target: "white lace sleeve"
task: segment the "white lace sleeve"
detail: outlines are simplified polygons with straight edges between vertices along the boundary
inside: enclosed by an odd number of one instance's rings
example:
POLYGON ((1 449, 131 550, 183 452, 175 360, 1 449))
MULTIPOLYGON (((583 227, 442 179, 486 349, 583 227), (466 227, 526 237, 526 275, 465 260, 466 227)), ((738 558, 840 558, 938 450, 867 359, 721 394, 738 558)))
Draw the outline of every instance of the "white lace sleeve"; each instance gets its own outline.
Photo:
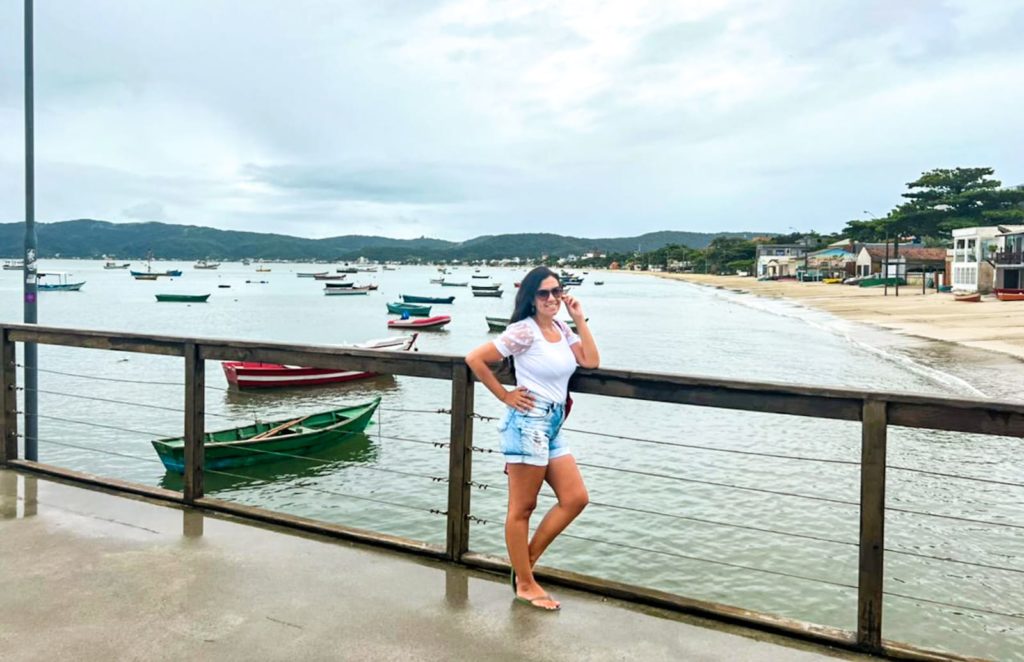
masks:
POLYGON ((498 350, 503 357, 514 356, 519 355, 527 351, 534 341, 535 337, 532 329, 527 320, 523 320, 508 326, 505 330, 498 338, 493 341, 498 350))
POLYGON ((560 320, 556 320, 557 325, 566 339, 570 347, 580 341, 580 337, 565 323, 560 320))

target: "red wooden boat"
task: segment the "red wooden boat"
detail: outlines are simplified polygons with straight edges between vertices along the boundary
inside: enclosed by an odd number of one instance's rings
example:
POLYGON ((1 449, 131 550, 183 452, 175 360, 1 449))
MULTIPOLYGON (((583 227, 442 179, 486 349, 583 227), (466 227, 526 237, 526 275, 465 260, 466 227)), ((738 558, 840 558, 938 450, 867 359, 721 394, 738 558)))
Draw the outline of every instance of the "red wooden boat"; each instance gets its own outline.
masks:
MULTIPOLYGON (((268 363, 246 362, 223 362, 222 367, 228 382, 239 389, 308 386, 343 382, 372 377, 378 373, 363 371, 351 371, 305 367, 268 363)), ((347 346, 356 349, 375 349, 393 351, 410 351, 419 335, 414 334, 378 340, 347 346)))
POLYGON ((996 290, 996 296, 1001 301, 1024 301, 1024 291, 1016 290, 996 290))
POLYGON ((980 302, 981 298, 981 294, 977 292, 973 292, 975 293, 970 293, 958 295, 954 295, 955 301, 964 302, 980 302))
POLYGON ((437 315, 439 316, 403 319, 392 319, 387 322, 388 328, 437 328, 442 327, 451 322, 451 317, 447 315, 437 315))

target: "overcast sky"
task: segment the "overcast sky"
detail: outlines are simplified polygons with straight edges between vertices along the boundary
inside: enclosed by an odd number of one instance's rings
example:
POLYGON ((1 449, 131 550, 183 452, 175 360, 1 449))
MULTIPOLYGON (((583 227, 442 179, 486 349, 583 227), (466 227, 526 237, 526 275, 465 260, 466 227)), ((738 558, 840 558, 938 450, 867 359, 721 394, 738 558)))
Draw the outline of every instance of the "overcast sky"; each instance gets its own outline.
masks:
MULTIPOLYGON (((385 0, 334 2, 259 0, 48 0, 35 2, 37 221, 88 217, 120 222, 149 220, 320 237, 354 233, 461 240, 482 234, 546 231, 583 236, 627 236, 655 230, 837 230, 865 209, 880 215, 897 203, 905 182, 934 167, 992 166, 1005 184, 1024 184, 1024 0, 773 0, 469 1, 385 0)), ((0 3, 0 221, 24 219, 23 158, 22 1, 0 3)))

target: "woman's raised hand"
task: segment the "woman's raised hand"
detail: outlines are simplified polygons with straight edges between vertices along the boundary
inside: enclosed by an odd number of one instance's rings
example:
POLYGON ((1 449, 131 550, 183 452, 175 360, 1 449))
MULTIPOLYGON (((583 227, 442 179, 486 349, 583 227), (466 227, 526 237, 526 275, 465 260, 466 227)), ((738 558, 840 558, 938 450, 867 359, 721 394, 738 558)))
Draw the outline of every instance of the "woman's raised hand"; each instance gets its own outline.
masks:
POLYGON ((527 412, 533 408, 534 404, 534 398, 525 387, 521 386, 506 393, 502 400, 505 404, 521 412, 527 412))
POLYGON ((577 323, 584 318, 584 314, 581 303, 574 297, 569 295, 563 295, 562 301, 571 318, 577 323))

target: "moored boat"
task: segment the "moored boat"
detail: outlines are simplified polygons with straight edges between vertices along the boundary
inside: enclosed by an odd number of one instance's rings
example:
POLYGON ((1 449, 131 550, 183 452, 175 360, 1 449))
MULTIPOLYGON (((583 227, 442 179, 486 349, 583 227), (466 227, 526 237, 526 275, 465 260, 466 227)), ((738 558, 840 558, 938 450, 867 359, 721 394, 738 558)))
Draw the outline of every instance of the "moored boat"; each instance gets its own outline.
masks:
POLYGON ((489 275, 483 274, 473 274, 471 277, 474 279, 489 279, 490 277, 489 275))
POLYGON ((187 302, 191 303, 206 302, 212 294, 201 294, 197 295, 185 294, 156 294, 155 297, 158 302, 187 302))
POLYGON ((596 280, 592 283, 596 286, 600 286, 604 285, 604 281, 596 281, 596 280))
POLYGON ((447 315, 437 315, 439 316, 403 319, 392 319, 387 322, 388 328, 412 328, 416 329, 439 328, 444 326, 451 322, 451 317, 447 315))
MULTIPOLYGON (((489 331, 496 332, 504 331, 510 323, 510 318, 504 317, 495 317, 489 316, 485 318, 488 325, 489 331)), ((576 331, 577 329, 575 322, 571 320, 562 320, 571 330, 576 331)))
POLYGON ((454 296, 446 297, 431 297, 411 295, 401 294, 400 297, 404 303, 418 303, 441 304, 452 304, 455 298, 454 296))
POLYGON ((154 281, 158 280, 159 276, 158 274, 153 274, 139 273, 141 274, 136 274, 132 277, 136 280, 154 281))
POLYGON ((1001 301, 1024 301, 1024 290, 1017 290, 997 289, 995 291, 997 298, 1001 301))
POLYGON ((500 284, 479 285, 471 285, 471 289, 476 291, 489 290, 497 290, 501 288, 500 284))
POLYGON ((5 260, 2 266, 2 270, 16 270, 20 271, 24 269, 24 260, 5 260))
POLYGON ((386 304, 388 313, 402 315, 406 313, 410 316, 417 317, 426 317, 430 316, 431 306, 427 305, 412 304, 396 302, 390 302, 386 304))
POLYGON ((200 260, 192 266, 194 269, 207 270, 214 270, 219 268, 220 264, 215 262, 210 262, 206 260, 200 260))
POLYGON ((68 274, 64 272, 50 272, 42 273, 37 274, 39 279, 36 288, 40 291, 80 291, 86 281, 76 282, 68 282, 68 274), (42 282, 43 277, 56 277, 57 282, 42 282))
POLYGON ((325 276, 329 275, 329 272, 297 272, 297 277, 302 278, 315 278, 319 276, 325 276))
MULTIPOLYGON (((339 442, 365 430, 381 400, 379 396, 370 402, 282 420, 249 424, 244 426, 207 433, 203 437, 204 455, 204 468, 208 470, 242 466, 273 461, 285 455, 290 456, 307 452, 339 442)), ((184 473, 184 437, 153 440, 153 446, 167 470, 184 473)))
POLYGON ((309 276, 319 281, 339 281, 343 280, 347 278, 344 274, 337 275, 333 275, 326 272, 321 274, 313 274, 309 276))
MULTIPOLYGON (((295 366, 270 363, 248 362, 222 362, 222 368, 229 385, 242 389, 251 388, 267 388, 309 386, 345 382, 377 376, 377 372, 295 366)), ((407 351, 411 350, 418 336, 414 333, 408 335, 369 341, 344 347, 355 349, 367 349, 393 351, 407 351)))
POLYGON ((324 285, 325 288, 350 288, 355 287, 355 282, 326 282, 324 285))
POLYGON ((468 281, 464 281, 460 282, 452 281, 442 280, 441 285, 447 287, 464 287, 468 285, 468 281))
POLYGON ((324 295, 366 295, 370 291, 370 287, 324 287, 324 295))
POLYGON ((503 291, 499 289, 487 289, 485 290, 473 290, 471 294, 475 297, 488 297, 499 298, 503 295, 503 291))
POLYGON ((106 261, 103 268, 106 270, 125 269, 130 268, 130 263, 118 263, 111 261, 106 261))

